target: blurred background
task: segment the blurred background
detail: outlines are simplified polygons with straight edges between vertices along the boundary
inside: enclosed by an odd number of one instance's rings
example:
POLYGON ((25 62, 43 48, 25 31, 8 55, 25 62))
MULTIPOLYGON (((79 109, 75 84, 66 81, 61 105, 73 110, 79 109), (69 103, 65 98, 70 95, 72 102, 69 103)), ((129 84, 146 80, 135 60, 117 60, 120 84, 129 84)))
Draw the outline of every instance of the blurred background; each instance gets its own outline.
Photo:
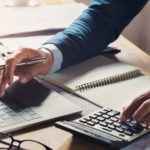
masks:
MULTIPOLYGON (((123 35, 132 42, 143 50, 149 54, 150 54, 150 10, 150 1, 149 1, 145 8, 136 16, 133 20, 125 29, 122 34, 123 35)), ((93 1, 91 0, 38 0, 42 3, 40 4, 46 4, 51 5, 65 3, 71 3, 80 2, 84 3, 88 5, 93 1)), ((8 0, 0 0, 0 5, 3 5, 1 4, 5 2, 8 0)), ((24 1, 26 0, 22 0, 24 1)))

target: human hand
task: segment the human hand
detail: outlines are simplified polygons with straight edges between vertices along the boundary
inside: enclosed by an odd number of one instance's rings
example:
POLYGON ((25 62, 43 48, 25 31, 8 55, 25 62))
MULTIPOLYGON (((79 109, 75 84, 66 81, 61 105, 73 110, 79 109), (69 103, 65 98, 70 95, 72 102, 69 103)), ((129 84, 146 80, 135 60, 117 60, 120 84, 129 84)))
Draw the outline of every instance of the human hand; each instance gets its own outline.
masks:
POLYGON ((150 126, 150 90, 142 94, 137 97, 128 105, 124 107, 120 115, 120 120, 122 121, 126 121, 128 119, 132 118, 136 121, 140 123, 144 122, 148 126, 150 126))
POLYGON ((5 69, 0 71, 1 78, 0 89, 0 96, 3 96, 5 93, 5 91, 7 84, 10 85, 14 82, 13 81, 14 75, 18 76, 21 83, 25 83, 32 79, 34 77, 41 74, 45 74, 51 69, 53 62, 53 55, 47 50, 43 50, 45 49, 38 50, 30 48, 22 48, 18 50, 11 55, 10 56, 7 60, 5 69), (38 63, 30 65, 20 67, 16 67, 16 63, 17 64, 23 61, 27 61, 37 57, 44 57, 42 56, 46 57, 46 61, 41 63, 38 63))

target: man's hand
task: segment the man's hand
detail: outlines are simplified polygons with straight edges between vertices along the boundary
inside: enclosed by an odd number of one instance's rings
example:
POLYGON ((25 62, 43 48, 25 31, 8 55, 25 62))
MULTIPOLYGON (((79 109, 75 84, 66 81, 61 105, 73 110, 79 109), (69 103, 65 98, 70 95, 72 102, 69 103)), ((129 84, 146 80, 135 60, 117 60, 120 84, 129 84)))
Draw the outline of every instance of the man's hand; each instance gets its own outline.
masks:
POLYGON ((18 76, 21 83, 25 83, 32 79, 34 77, 41 74, 45 74, 51 69, 53 62, 53 58, 52 54, 48 51, 43 49, 44 50, 37 50, 29 48, 21 48, 21 49, 17 51, 10 56, 6 62, 6 66, 5 69, 0 71, 1 78, 0 89, 0 96, 3 96, 5 93, 5 91, 7 84, 10 85, 14 82, 13 81, 14 75, 18 76), (42 56, 46 57, 46 62, 40 63, 35 64, 16 68, 16 64, 20 63, 21 62, 26 60, 27 61, 37 57, 41 57, 42 56))
POLYGON ((132 118, 138 122, 142 123, 141 122, 147 123, 145 124, 148 126, 150 126, 150 90, 141 95, 135 98, 130 104, 123 108, 123 110, 120 116, 120 120, 122 121, 126 121, 127 119, 132 118))

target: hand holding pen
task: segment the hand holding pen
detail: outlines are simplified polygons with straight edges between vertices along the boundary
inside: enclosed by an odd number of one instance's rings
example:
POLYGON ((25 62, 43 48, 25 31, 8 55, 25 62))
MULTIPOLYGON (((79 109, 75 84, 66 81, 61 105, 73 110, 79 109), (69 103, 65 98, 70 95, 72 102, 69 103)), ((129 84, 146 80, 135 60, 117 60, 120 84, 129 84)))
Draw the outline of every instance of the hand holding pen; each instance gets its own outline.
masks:
MULTIPOLYGON (((30 48, 20 48, 20 49, 8 55, 10 56, 6 59, 5 60, 5 64, 1 64, 0 69, 1 75, 0 92, 0 96, 2 96, 4 95, 7 84, 10 85, 14 82, 13 81, 14 75, 18 76, 21 83, 25 83, 32 79, 34 77, 40 75, 45 74, 50 70, 53 63, 53 57, 51 53, 48 50, 42 49, 39 50, 30 48)), ((1 53, 1 49, 0 51, 1 53)))
MULTIPOLYGON (((11 56, 12 53, 13 55, 13 51, 8 51, 8 48, 2 43, 0 43, 0 45, 2 49, 0 49, 1 50, 0 53, 1 56, 0 57, 1 61, 0 66, 0 70, 5 69, 6 63, 7 60, 9 56, 11 56)), ((17 64, 16 63, 16 67, 21 67, 29 65, 37 64, 38 63, 42 63, 46 62, 46 57, 42 56, 40 57, 36 57, 30 60, 23 61, 17 64)))

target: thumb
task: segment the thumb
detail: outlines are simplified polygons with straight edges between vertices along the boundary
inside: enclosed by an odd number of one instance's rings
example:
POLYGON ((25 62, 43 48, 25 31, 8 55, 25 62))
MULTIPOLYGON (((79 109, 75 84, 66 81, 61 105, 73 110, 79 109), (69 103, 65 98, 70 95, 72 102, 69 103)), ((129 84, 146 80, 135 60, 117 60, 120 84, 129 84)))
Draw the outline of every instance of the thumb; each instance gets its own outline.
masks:
POLYGON ((24 84, 31 80, 33 78, 31 76, 27 76, 20 74, 19 79, 20 83, 24 84))

